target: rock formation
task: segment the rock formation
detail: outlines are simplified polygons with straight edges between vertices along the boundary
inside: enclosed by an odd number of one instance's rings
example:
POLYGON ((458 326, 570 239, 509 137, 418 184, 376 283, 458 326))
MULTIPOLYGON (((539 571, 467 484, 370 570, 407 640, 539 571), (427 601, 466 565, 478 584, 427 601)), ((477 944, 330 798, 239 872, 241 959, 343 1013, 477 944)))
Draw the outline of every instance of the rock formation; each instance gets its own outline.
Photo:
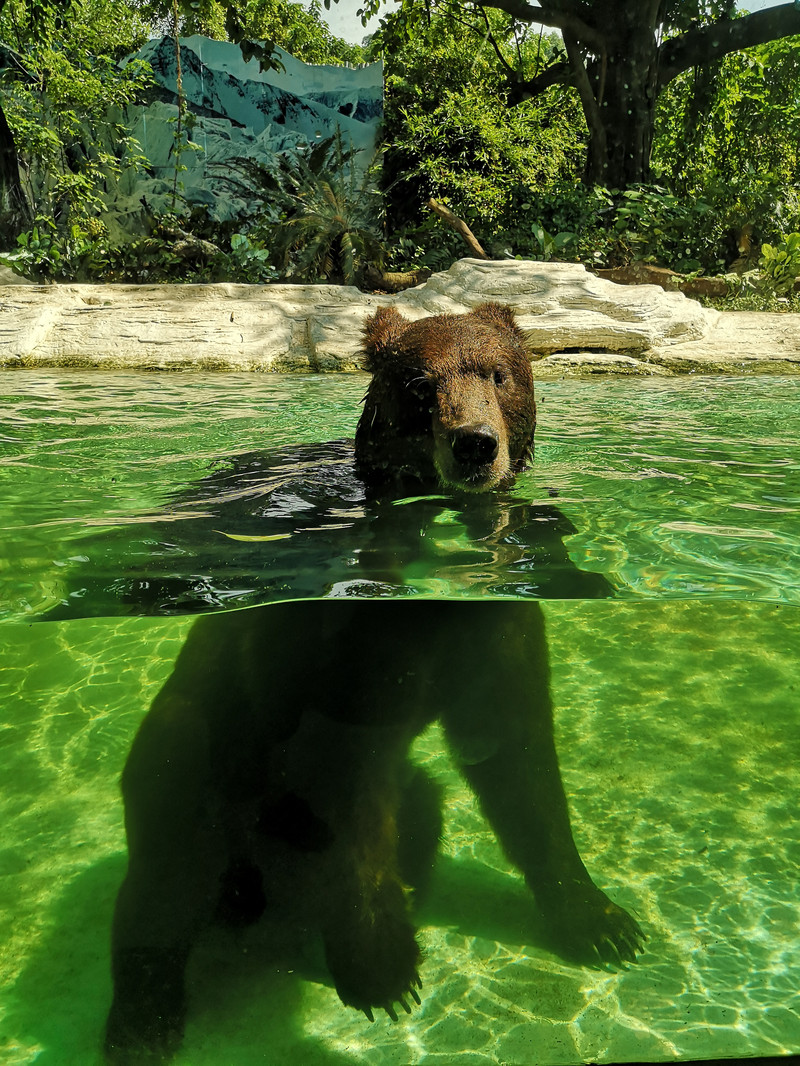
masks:
POLYGON ((0 284, 0 367, 58 366, 145 369, 196 369, 253 371, 350 371, 360 369, 359 345, 364 318, 381 306, 395 306, 411 319, 434 313, 465 311, 489 299, 508 304, 517 312, 531 342, 536 377, 592 372, 640 374, 774 369, 786 372, 800 368, 800 316, 787 314, 722 314, 705 310, 679 293, 667 293, 657 286, 620 286, 589 273, 579 264, 461 260, 423 285, 391 296, 360 293, 356 288, 327 285, 6 285, 0 284))

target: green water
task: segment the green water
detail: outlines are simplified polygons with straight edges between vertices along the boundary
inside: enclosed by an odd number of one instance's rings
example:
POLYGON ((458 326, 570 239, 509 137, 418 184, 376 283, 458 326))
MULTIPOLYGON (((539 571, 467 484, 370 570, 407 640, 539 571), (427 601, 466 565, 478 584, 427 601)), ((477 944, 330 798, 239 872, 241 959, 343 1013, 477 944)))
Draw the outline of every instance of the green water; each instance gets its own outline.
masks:
MULTIPOLYGON (((650 938, 637 964, 613 972, 574 966, 552 951, 522 879, 509 865, 447 755, 437 726, 418 739, 413 756, 447 787, 445 834, 433 883, 417 917, 424 951, 422 1005, 395 1024, 383 1015, 372 1024, 339 1002, 313 943, 265 922, 241 934, 207 932, 190 964, 190 1016, 177 1066, 299 1065, 486 1066, 800 1054, 800 915, 797 752, 800 739, 800 554, 800 387, 792 380, 580 382, 542 386, 536 466, 515 489, 515 498, 556 502, 578 531, 566 539, 574 564, 605 576, 614 587, 612 599, 545 600, 558 750, 579 850, 594 880, 638 919, 650 938)), ((164 506, 166 488, 201 478, 217 455, 351 434, 363 380, 21 375, 4 377, 0 587, 7 621, 0 627, 2 707, 0 817, 0 1062, 65 1066, 101 1063, 99 1048, 110 997, 109 932, 113 902, 126 865, 118 779, 134 734, 182 646, 192 618, 92 618, 61 622, 40 621, 92 551, 92 537, 125 518, 138 520, 164 506)), ((458 511, 448 510, 422 582, 432 581, 451 532, 455 554, 466 549, 458 511)), ((447 575, 438 592, 469 595, 466 564, 447 575)))
MULTIPOLYGON (((446 831, 431 890, 419 920, 424 953, 422 1006, 396 1024, 378 1017, 373 1025, 340 1004, 310 946, 263 924, 242 935, 207 933, 190 968, 191 1005, 181 1066, 247 1066, 251 1064, 528 1064, 785 1054, 800 1050, 797 974, 800 965, 798 795, 800 611, 792 607, 730 602, 601 603, 547 603, 558 747, 579 848, 595 880, 636 916, 650 937, 637 965, 613 973, 572 966, 547 949, 529 894, 503 857, 433 729, 418 741, 415 754, 447 785, 446 831)), ((108 936, 113 900, 126 865, 117 778, 138 723, 180 649, 190 621, 123 619, 3 627, 4 731, 0 918, 3 1062, 75 1066, 100 1062, 98 1047, 110 998, 108 936)))
MULTIPOLYGON (((173 493, 199 483, 219 457, 353 436, 367 377, 156 376, 128 374, 14 372, 5 376, 0 448, 0 617, 22 620, 62 603, 88 574, 101 573, 108 580, 127 569, 172 573, 185 564, 188 574, 231 571, 220 603, 236 606, 295 596, 324 595, 353 579, 352 559, 374 539, 374 521, 340 515, 361 505, 318 508, 317 529, 297 531, 305 513, 297 503, 286 519, 242 524, 244 506, 232 506, 202 526, 190 508, 169 511, 173 493), (288 540, 254 547, 225 537, 239 532, 288 535, 288 540), (177 540, 178 550, 164 554, 160 542, 177 540)), ((425 501, 397 508, 388 521, 381 517, 381 538, 397 536, 405 562, 404 592, 472 597, 494 590, 515 595, 559 596, 558 586, 540 588, 525 560, 508 556, 516 541, 536 539, 535 525, 519 513, 524 506, 557 506, 576 529, 565 541, 575 567, 605 576, 619 599, 719 596, 800 604, 800 382, 795 378, 726 378, 586 380, 540 383, 535 462, 492 516, 500 537, 470 537, 462 501, 442 497, 437 514, 418 518, 429 527, 423 539, 416 530, 411 564, 406 540, 425 501)), ((100 597, 101 613, 125 613, 130 609, 100 597)), ((85 598, 72 613, 91 613, 85 598)))

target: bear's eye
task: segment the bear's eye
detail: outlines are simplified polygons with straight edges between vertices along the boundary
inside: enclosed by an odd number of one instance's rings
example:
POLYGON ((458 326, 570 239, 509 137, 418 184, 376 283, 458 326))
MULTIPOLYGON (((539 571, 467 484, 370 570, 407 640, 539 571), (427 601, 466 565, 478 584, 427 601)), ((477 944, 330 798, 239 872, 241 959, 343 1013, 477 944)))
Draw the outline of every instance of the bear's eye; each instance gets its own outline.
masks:
POLYGON ((431 402, 435 395, 435 384, 428 376, 422 375, 409 381, 406 386, 409 391, 418 399, 424 402, 431 402))
POLYGON ((495 386, 501 386, 505 384, 507 379, 507 375, 502 369, 496 368, 493 372, 492 379, 495 386))

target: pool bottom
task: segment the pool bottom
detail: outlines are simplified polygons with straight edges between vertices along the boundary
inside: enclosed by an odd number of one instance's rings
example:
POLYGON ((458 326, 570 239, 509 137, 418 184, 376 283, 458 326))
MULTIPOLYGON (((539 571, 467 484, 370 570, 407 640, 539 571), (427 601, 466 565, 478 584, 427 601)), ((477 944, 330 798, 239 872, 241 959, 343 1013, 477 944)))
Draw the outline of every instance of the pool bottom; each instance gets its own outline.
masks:
MULTIPOLYGON (((447 756, 438 727, 420 737, 414 756, 447 787, 446 833, 430 893, 419 907, 420 942, 424 948, 422 1005, 396 1023, 383 1016, 371 1024, 336 998, 315 939, 273 921, 237 934, 215 930, 206 934, 190 965, 190 1016, 177 1066, 403 1064, 479 1066, 710 1059, 793 1054, 800 1051, 798 885, 800 846, 794 830, 798 798, 800 612, 795 608, 724 601, 627 605, 599 602, 546 604, 559 754, 579 848, 594 879, 639 920, 650 937, 638 964, 614 972, 574 967, 547 947, 547 937, 525 886, 506 861, 447 756)), ((102 1062, 99 1050, 110 995, 108 948, 112 906, 126 863, 117 780, 136 728, 178 653, 192 619, 164 621, 137 619, 0 626, 6 730, 0 817, 4 826, 0 911, 3 1062, 73 1066, 102 1062)))

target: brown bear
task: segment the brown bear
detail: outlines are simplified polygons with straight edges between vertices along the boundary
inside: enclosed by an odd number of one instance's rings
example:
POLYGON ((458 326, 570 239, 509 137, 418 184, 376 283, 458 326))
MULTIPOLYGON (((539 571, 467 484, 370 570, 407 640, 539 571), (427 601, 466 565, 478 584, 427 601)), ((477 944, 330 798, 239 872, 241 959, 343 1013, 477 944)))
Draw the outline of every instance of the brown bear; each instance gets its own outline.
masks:
MULTIPOLYGON (((439 796, 407 756, 412 740, 433 720, 440 719, 454 759, 510 860, 523 872, 538 907, 571 955, 608 962, 633 961, 644 937, 636 921, 594 885, 574 845, 554 744, 544 619, 536 603, 507 600, 472 602, 327 599, 218 614, 199 619, 135 739, 122 779, 130 864, 118 897, 112 933, 114 996, 106 1030, 106 1053, 113 1064, 168 1060, 181 1040, 186 1009, 185 968, 198 934, 212 921, 252 923, 268 908, 288 907, 295 921, 320 933, 328 967, 342 1002, 364 1012, 410 1010, 421 985, 409 887, 421 883, 433 862, 441 827, 439 796)), ((508 484, 531 452, 535 420, 531 373, 523 338, 509 310, 488 304, 464 316, 435 316, 410 324, 394 311, 380 311, 367 323, 365 348, 373 374, 355 441, 360 476, 380 495, 412 484, 429 493, 443 484, 471 493, 508 484)))
POLYGON ((511 309, 488 303, 464 315, 436 315, 411 324, 394 309, 382 309, 366 323, 367 368, 374 373, 355 435, 356 463, 363 478, 370 486, 414 480, 470 491, 484 491, 508 485, 532 454, 536 415, 530 356, 511 309))

